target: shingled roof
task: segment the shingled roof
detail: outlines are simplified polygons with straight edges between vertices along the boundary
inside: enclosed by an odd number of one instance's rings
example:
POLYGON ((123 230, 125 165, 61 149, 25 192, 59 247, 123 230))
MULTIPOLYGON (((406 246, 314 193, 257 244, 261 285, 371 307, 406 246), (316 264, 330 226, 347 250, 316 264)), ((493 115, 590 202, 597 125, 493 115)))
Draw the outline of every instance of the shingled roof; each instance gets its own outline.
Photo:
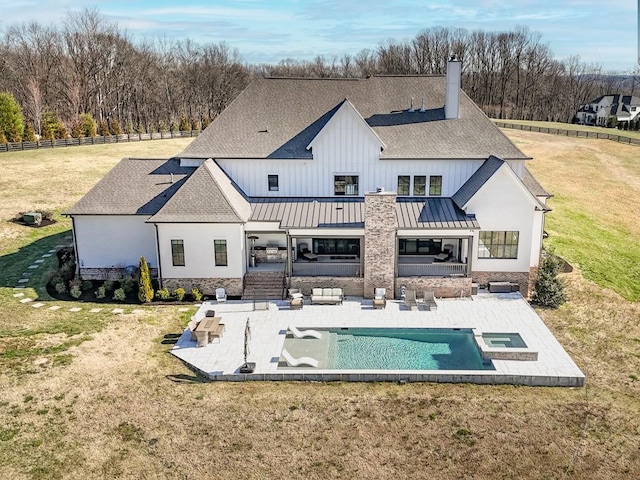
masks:
POLYGON ((178 159, 142 159, 124 158, 110 171, 81 199, 70 209, 65 213, 71 215, 152 215, 158 212, 185 182, 188 176, 192 174, 195 169, 182 167, 178 159))
POLYGON ((247 221, 251 213, 251 208, 248 202, 222 170, 210 159, 204 162, 184 183, 180 188, 148 222, 153 223, 242 223, 247 221))
POLYGON ((461 210, 478 191, 493 175, 504 163, 503 160, 494 156, 489 157, 459 189, 453 196, 452 199, 461 210))
POLYGON ((275 158, 279 159, 300 158, 312 158, 312 152, 305 149, 347 98, 387 148, 382 151, 381 158, 392 159, 422 158, 427 159, 480 159, 495 155, 505 159, 529 159, 486 116, 463 91, 460 96, 460 119, 444 120, 445 76, 375 76, 367 79, 305 79, 261 78, 254 80, 179 156, 183 158, 275 158), (415 112, 408 112, 410 97, 414 98, 415 112), (420 111, 422 104, 424 98, 424 111, 420 111))

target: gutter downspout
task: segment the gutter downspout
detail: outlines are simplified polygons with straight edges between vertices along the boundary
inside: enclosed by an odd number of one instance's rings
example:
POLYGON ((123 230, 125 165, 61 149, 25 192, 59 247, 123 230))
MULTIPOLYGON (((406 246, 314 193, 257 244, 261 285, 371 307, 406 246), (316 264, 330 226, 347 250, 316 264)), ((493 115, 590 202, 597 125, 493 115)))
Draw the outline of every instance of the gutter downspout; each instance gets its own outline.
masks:
POLYGON ((74 254, 76 263, 76 272, 75 272, 81 279, 80 270, 80 262, 77 244, 75 223, 75 220, 73 216, 71 216, 72 226, 72 234, 74 250, 74 254))
POLYGON ((159 236, 158 227, 157 223, 154 223, 155 230, 156 234, 156 242, 157 254, 158 276, 158 280, 159 288, 162 289, 163 287, 162 281, 161 264, 160 246, 159 241, 159 236))

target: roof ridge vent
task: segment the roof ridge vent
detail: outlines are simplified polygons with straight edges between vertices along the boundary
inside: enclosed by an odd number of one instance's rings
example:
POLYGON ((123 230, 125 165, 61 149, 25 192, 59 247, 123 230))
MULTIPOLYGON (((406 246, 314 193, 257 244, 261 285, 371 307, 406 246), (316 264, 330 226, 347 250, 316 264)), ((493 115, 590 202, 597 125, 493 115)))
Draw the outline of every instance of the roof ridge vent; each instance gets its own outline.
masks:
POLYGON ((413 112, 415 111, 413 103, 414 101, 414 97, 410 97, 410 109, 409 107, 408 112, 413 112))

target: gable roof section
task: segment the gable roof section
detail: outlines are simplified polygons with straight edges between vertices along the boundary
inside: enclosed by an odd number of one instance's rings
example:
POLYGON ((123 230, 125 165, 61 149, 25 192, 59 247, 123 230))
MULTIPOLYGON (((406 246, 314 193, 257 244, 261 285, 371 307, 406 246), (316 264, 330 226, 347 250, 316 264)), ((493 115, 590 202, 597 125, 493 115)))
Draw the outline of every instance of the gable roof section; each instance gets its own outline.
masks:
POLYGON ((460 119, 450 120, 444 118, 445 76, 375 76, 367 79, 257 78, 178 156, 184 158, 279 158, 311 158, 311 154, 306 148, 330 120, 346 97, 387 148, 381 154, 381 158, 390 159, 432 158, 437 159, 484 159, 494 155, 507 159, 528 159, 473 102, 463 91, 460 96, 460 119), (421 105, 424 97, 424 111, 417 107, 414 112, 409 112, 410 97, 414 97, 416 104, 421 105))
POLYGON ((544 197, 549 198, 554 196, 547 191, 542 186, 526 167, 525 167, 523 176, 522 181, 525 186, 534 196, 539 197, 544 197))
MULTIPOLYGON (((492 156, 484 162, 453 196, 452 199, 459 208, 463 210, 469 202, 476 194, 498 170, 504 166, 516 181, 528 195, 537 208, 546 211, 551 210, 547 206, 537 199, 537 195, 526 185, 525 180, 518 177, 508 164, 499 158, 492 156)), ((546 193, 529 172, 526 169, 525 179, 528 173, 528 177, 527 181, 532 188, 537 191, 542 191, 546 193)))
POLYGON ((371 135, 373 139, 377 141, 382 151, 387 147, 376 133, 369 125, 349 100, 345 98, 321 129, 312 140, 306 148, 306 150, 312 149, 314 144, 318 138, 328 131, 330 126, 337 121, 337 118, 342 115, 351 115, 358 119, 361 124, 371 135))
POLYGON ((173 196, 148 222, 153 223, 242 223, 248 220, 251 210, 249 203, 236 188, 231 181, 215 162, 208 159, 190 176, 173 196))
POLYGON ((158 212, 185 182, 194 169, 181 167, 178 159, 142 159, 124 158, 109 171, 91 190, 65 213, 71 215, 152 215, 158 212))
POLYGON ((459 189, 451 198, 460 209, 464 209, 465 206, 478 191, 493 175, 505 162, 501 159, 494 156, 489 157, 459 189))

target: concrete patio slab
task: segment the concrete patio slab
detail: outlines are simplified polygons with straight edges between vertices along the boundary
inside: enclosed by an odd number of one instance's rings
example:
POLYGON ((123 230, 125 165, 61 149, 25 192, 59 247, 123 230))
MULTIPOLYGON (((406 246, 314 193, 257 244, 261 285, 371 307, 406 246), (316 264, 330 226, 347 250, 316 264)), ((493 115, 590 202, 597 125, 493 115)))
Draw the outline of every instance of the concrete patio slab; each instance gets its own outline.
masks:
POLYGON ((388 301, 386 309, 374 310, 370 300, 348 296, 342 305, 305 305, 301 310, 290 310, 285 301, 270 301, 268 310, 252 311, 252 302, 230 301, 223 305, 205 301, 200 310, 215 309, 226 329, 221 339, 200 348, 190 341, 190 333, 185 331, 172 350, 172 354, 213 380, 240 381, 244 380, 401 381, 459 382, 497 384, 503 383, 542 386, 580 386, 584 384, 584 375, 565 351, 540 318, 519 293, 507 294, 481 294, 465 300, 438 300, 438 309, 434 311, 415 310, 407 311, 401 301, 388 301), (302 328, 324 329, 345 327, 356 328, 448 328, 474 329, 481 333, 518 333, 531 351, 538 352, 537 360, 532 361, 492 359, 495 370, 326 370, 309 368, 283 368, 278 366, 287 330, 289 324, 302 328), (257 363, 253 374, 240 374, 239 367, 243 364, 244 328, 249 318, 252 330, 248 361, 257 363))

